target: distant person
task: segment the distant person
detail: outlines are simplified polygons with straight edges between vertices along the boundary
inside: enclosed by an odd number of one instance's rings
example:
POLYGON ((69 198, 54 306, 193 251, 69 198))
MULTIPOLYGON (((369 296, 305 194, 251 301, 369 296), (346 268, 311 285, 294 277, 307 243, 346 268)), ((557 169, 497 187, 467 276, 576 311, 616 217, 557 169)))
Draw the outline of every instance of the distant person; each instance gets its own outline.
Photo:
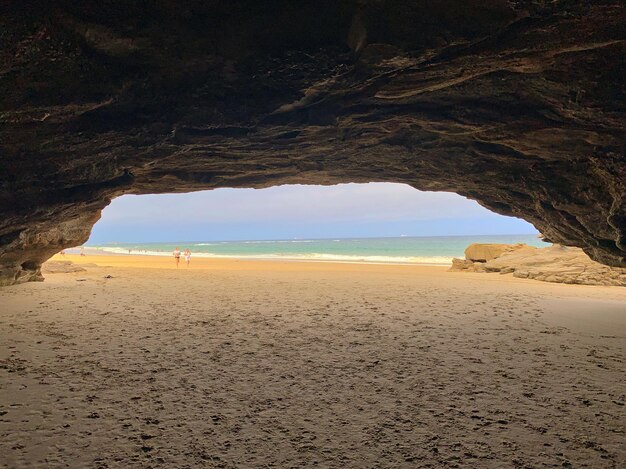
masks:
POLYGON ((61 256, 65 256, 65 250, 62 250, 60 253, 61 256))
POLYGON ((128 253, 131 254, 131 249, 128 249, 128 253))
POLYGON ((81 246, 80 251, 80 256, 85 256, 84 247, 81 246))
POLYGON ((179 267, 179 263, 181 254, 180 248, 178 247, 177 246, 173 252, 173 255, 175 259, 177 269, 179 267))
POLYGON ((191 253, 189 249, 187 247, 184 252, 185 262, 186 260, 187 267, 189 267, 191 257, 191 253))

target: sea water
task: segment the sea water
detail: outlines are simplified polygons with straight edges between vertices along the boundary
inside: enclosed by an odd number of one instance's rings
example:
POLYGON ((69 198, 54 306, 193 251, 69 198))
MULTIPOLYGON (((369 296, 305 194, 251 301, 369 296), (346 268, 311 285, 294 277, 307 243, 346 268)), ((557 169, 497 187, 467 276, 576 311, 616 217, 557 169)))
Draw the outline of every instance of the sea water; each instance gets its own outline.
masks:
POLYGON ((476 235, 468 236, 404 237, 366 238, 304 239, 272 240, 171 242, 161 243, 114 243, 89 247, 106 253, 163 256, 171 256, 174 249, 178 246, 181 250, 190 249, 193 257, 251 259, 262 259, 372 263, 423 264, 449 265, 453 257, 464 257, 464 248, 473 243, 503 243, 507 244, 522 243, 539 247, 548 247, 535 235, 476 235))

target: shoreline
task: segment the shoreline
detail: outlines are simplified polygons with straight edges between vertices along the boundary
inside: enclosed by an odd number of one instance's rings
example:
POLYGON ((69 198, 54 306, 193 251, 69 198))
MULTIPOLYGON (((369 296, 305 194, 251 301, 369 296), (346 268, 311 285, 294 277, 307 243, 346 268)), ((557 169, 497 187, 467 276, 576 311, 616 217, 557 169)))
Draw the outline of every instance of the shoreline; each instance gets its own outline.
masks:
POLYGON ((193 256, 188 267, 182 255, 178 269, 172 256, 159 256, 135 254, 93 254, 86 251, 86 256, 81 256, 77 254, 55 255, 48 261, 70 261, 77 265, 95 265, 99 267, 144 268, 187 271, 208 270, 265 270, 269 268, 273 270, 316 270, 359 271, 363 269, 394 271, 397 267, 403 271, 412 270, 417 271, 433 269, 444 272, 449 268, 449 264, 432 264, 373 262, 356 262, 321 260, 279 259, 246 258, 244 259, 231 257, 215 258, 193 256))
MULTIPOLYGON (((241 261, 286 262, 356 264, 359 265, 379 265, 432 266, 447 267, 451 266, 453 257, 447 256, 432 256, 432 258, 441 259, 441 262, 425 262, 419 261, 413 262, 386 260, 382 260, 378 261, 374 260, 342 259, 338 256, 322 254, 313 254, 311 255, 327 256, 326 258, 302 257, 284 255, 269 255, 265 256, 261 255, 226 255, 202 253, 192 253, 192 262, 196 261, 200 259, 207 260, 241 261)), ((140 251, 129 253, 109 251, 99 248, 89 248, 85 247, 85 256, 80 256, 76 248, 66 249, 66 256, 75 256, 81 258, 98 256, 131 257, 135 256, 145 258, 165 258, 172 259, 172 254, 168 252, 157 253, 153 251, 142 253, 140 251)), ((55 254, 50 260, 64 260, 63 256, 59 254, 55 254)), ((374 258, 378 257, 383 258, 387 256, 368 256, 374 258)), ((425 256, 415 256, 416 259, 422 257, 429 258, 425 256)), ((359 258, 361 256, 342 256, 359 258)), ((181 263, 185 259, 181 255, 181 263)))
MULTIPOLYGON (((332 262, 368 264, 427 265, 439 265, 450 266, 454 258, 462 257, 467 246, 474 243, 526 244, 539 247, 536 236, 527 234, 506 234, 488 235, 374 237, 356 238, 312 238, 267 240, 197 241, 135 243, 89 244, 81 246, 87 254, 108 255, 129 255, 169 257, 176 246, 192 249, 192 258, 287 261, 294 262, 332 262)), ((65 250, 69 253, 79 253, 80 246, 65 250)))
POLYGON ((144 277, 139 271, 146 270, 169 272, 180 272, 183 278, 195 278, 194 273, 211 272, 253 273, 264 272, 269 275, 289 273, 299 275, 329 274, 341 278, 346 275, 386 276, 400 280, 411 278, 436 278, 443 282, 460 282, 476 285, 479 289, 481 284, 506 284, 532 288, 537 291, 558 292, 564 298, 583 297, 599 299, 615 293, 620 300, 626 301, 626 289, 619 286, 609 286, 554 283, 532 279, 515 277, 511 275, 470 273, 451 271, 449 265, 375 263, 321 262, 293 261, 273 259, 269 260, 260 260, 225 258, 192 258, 190 266, 186 266, 182 257, 178 269, 173 259, 165 256, 152 256, 129 254, 104 255, 90 254, 82 256, 76 254, 56 255, 48 261, 68 261, 87 268, 87 273, 66 274, 44 273, 46 282, 67 276, 89 274, 90 270, 115 273, 122 273, 130 279, 144 277))

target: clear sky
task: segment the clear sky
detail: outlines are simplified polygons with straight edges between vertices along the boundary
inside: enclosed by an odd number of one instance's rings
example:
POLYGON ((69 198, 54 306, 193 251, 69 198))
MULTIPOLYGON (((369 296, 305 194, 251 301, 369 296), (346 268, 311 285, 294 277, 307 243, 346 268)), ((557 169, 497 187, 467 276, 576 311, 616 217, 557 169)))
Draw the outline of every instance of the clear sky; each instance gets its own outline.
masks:
POLYGON ((422 192, 401 184, 372 183, 329 186, 281 186, 264 189, 220 189, 192 193, 133 196, 129 195, 117 198, 103 211, 101 219, 94 228, 88 244, 101 244, 113 242, 142 242, 244 240, 343 237, 431 236, 489 234, 526 234, 537 233, 536 229, 525 221, 492 213, 475 202, 452 193, 422 192))

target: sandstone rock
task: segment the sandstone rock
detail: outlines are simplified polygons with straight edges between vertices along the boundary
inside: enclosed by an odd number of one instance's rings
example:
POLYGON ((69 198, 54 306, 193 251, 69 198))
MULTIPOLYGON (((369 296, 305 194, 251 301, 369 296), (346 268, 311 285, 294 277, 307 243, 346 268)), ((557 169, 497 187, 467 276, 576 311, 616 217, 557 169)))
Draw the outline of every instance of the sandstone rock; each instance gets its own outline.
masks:
POLYGON ((87 270, 82 267, 77 265, 70 261, 47 261, 42 266, 42 273, 50 274, 63 273, 84 272, 87 270))
POLYGON ((454 258, 452 261, 452 266, 450 270, 454 271, 473 270, 474 262, 470 260, 454 258))
POLYGON ((103 208, 121 194, 182 192, 223 187, 265 187, 282 184, 328 184, 377 181, 403 183, 422 190, 457 192, 496 212, 529 220, 552 242, 580 247, 596 261, 626 267, 626 93, 623 82, 626 53, 626 6, 622 0, 538 2, 494 0, 389 1, 367 0, 185 2, 162 0, 147 7, 125 0, 101 2, 56 2, 33 0, 1 3, 0 18, 0 285, 40 279, 40 264, 62 248, 84 243, 103 208))
POLYGON ((485 262, 496 258, 506 252, 518 249, 524 246, 523 244, 510 245, 508 244, 497 244, 493 243, 489 244, 479 243, 473 243, 466 248, 464 252, 466 259, 475 262, 485 262))
POLYGON ((471 260, 454 258, 452 261, 452 266, 448 271, 456 271, 479 272, 484 272, 486 271, 484 262, 475 262, 471 260))
POLYGON ((610 267, 591 260, 580 248, 570 248, 557 245, 546 248, 533 248, 514 251, 505 253, 501 256, 486 263, 487 271, 503 271, 512 272, 515 277, 535 279, 549 282, 592 285, 619 286, 626 286, 626 269, 610 267))
POLYGON ((626 269, 607 266, 591 260, 580 248, 569 248, 557 245, 551 247, 539 248, 523 245, 510 250, 503 250, 501 255, 486 262, 475 262, 471 260, 454 259, 450 271, 481 272, 507 274, 511 274, 515 277, 533 279, 549 282, 574 284, 616 286, 626 286, 626 269))

